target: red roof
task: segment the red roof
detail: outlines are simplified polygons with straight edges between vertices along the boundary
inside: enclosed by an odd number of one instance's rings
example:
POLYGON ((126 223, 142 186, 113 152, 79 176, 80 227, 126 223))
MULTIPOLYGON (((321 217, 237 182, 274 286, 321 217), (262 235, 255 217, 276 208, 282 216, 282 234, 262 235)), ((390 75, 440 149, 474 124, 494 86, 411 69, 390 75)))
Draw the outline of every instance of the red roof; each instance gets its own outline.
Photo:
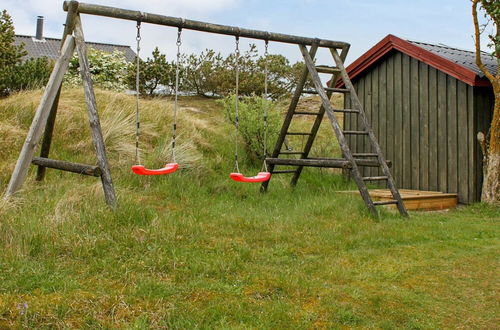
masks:
MULTIPOLYGON (((474 86, 491 86, 491 83, 485 78, 479 76, 477 72, 473 71, 470 67, 466 67, 446 58, 421 47, 416 43, 399 38, 390 34, 383 39, 346 68, 348 75, 352 81, 365 70, 375 63, 385 55, 393 50, 397 50, 409 56, 417 59, 469 85, 474 86)), ((343 86, 342 80, 336 86, 343 86)))

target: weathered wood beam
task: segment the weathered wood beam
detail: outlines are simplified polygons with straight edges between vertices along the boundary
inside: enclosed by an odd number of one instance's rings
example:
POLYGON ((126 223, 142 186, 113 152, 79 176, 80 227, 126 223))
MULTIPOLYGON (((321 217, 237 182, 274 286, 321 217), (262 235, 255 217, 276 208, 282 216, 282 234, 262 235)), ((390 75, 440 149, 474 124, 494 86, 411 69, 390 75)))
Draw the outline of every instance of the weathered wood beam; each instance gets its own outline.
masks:
MULTIPOLYGON (((332 66, 323 65, 319 65, 315 67, 318 73, 332 74, 339 74, 340 72, 341 71, 337 68, 332 66)), ((334 86, 333 84, 332 86, 334 86)))
MULTIPOLYGON (((60 85, 54 101, 48 118, 43 137, 40 152, 40 157, 47 158, 49 155, 55 123, 61 90, 61 85, 60 85)), ((61 40, 65 40, 67 35, 73 34, 72 33, 74 25, 74 19, 76 15, 77 3, 70 3, 66 19, 64 31, 61 40)), ((36 178, 37 181, 43 181, 45 174, 45 166, 38 166, 36 178)), ((61 42, 61 48, 63 46, 61 42)))
POLYGON ((71 57, 75 48, 75 39, 69 34, 63 44, 61 55, 56 62, 41 100, 34 117, 29 131, 14 169, 5 194, 6 199, 20 189, 26 178, 35 150, 39 143, 51 109, 57 94, 64 75, 67 70, 71 57))
MULTIPOLYGON (((369 195, 368 190, 362 179, 356 162, 348 145, 341 127, 338 122, 334 113, 334 110, 329 100, 330 96, 322 87, 322 83, 317 72, 312 59, 309 55, 304 47, 299 45, 301 51, 304 58, 305 64, 308 69, 314 84, 319 93, 322 103, 322 107, 330 120, 330 123, 334 131, 340 146, 343 155, 351 165, 352 176, 357 185, 361 195, 371 213, 376 216, 378 214, 369 195)), ((337 56, 338 57, 334 59, 338 67, 342 69, 341 75, 344 76, 345 72, 345 68, 340 67, 338 64, 342 64, 342 61, 336 52, 337 56)), ((356 108, 361 110, 361 107, 356 108)), ((346 87, 350 89, 348 85, 346 87)))
POLYGON ((347 160, 339 159, 295 159, 271 158, 266 158, 266 162, 269 164, 276 165, 302 166, 311 167, 317 167, 338 168, 342 168, 346 169, 350 168, 351 164, 347 160))
POLYGON ((98 177, 101 175, 101 169, 97 166, 83 164, 65 161, 57 160, 47 158, 37 157, 33 157, 32 164, 44 167, 45 168, 51 168, 71 172, 79 174, 98 177))
POLYGON ((75 28, 74 30, 77 50, 79 58, 80 71, 83 83, 84 91, 91 131, 97 158, 97 163, 101 171, 101 180, 103 187, 106 203, 112 207, 116 207, 116 196, 109 167, 106 151, 99 118, 97 110, 97 105, 91 77, 87 54, 87 47, 85 43, 83 31, 79 14, 75 18, 75 28))
MULTIPOLYGON (((401 215, 408 217, 408 214, 391 174, 388 166, 386 166, 387 163, 381 149, 373 132, 369 124, 368 119, 364 111, 360 111, 360 118, 363 126, 369 133, 369 139, 374 150, 378 155, 377 159, 379 160, 380 166, 384 175, 388 177, 387 185, 396 200, 399 201, 397 205, 401 215)), ((350 98, 352 106, 356 109, 363 109, 362 105, 355 91, 355 89, 348 75, 342 60, 336 49, 331 49, 330 51, 337 66, 341 71, 341 76, 344 83, 345 87, 351 91, 350 98)), ((334 116, 333 112, 327 113, 330 117, 334 116)))
MULTIPOLYGON (((340 168, 347 169, 351 169, 351 164, 348 160, 344 159, 322 158, 293 159, 275 158, 266 158, 267 164, 272 165, 285 165, 294 166, 317 167, 340 168)), ((378 160, 360 159, 355 160, 357 166, 378 167, 379 165, 378 160)))
MULTIPOLYGON (((371 167, 376 167, 380 166, 380 165, 377 160, 373 159, 364 159, 354 158, 355 161, 358 166, 371 167)), ((309 159, 311 159, 328 160, 333 158, 310 157, 306 158, 309 159)), ((387 160, 385 161, 388 167, 392 167, 392 162, 391 160, 387 160)))
MULTIPOLYGON (((345 42, 322 39, 318 39, 278 33, 243 28, 232 26, 222 25, 180 18, 118 8, 84 3, 78 3, 78 13, 109 17, 167 26, 169 26, 212 33, 236 36, 294 44, 311 45, 317 41, 320 47, 335 48, 340 49, 350 44, 345 42)), ((67 11, 71 2, 77 1, 64 1, 63 10, 67 11)))

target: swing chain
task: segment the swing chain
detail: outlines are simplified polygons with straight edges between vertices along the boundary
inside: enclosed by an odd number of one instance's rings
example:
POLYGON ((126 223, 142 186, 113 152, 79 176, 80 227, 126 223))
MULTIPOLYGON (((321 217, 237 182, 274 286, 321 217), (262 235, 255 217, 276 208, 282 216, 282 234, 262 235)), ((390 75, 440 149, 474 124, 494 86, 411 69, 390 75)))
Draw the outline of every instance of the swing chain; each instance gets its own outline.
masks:
POLYGON ((176 64, 175 88, 174 114, 172 129, 172 141, 171 154, 172 162, 176 163, 175 152, 176 139, 177 123, 177 119, 178 97, 179 85, 180 57, 181 53, 180 52, 180 47, 182 44, 181 36, 182 32, 182 28, 179 26, 176 44, 177 45, 176 64))
POLYGON ((268 74, 269 70, 268 65, 268 51, 269 41, 267 38, 265 41, 265 46, 264 59, 265 63, 264 74, 264 90, 263 99, 264 113, 263 117, 264 121, 264 131, 263 152, 263 162, 264 172, 268 172, 266 160, 267 154, 267 144, 268 122, 268 74))
POLYGON ((139 100, 140 88, 140 59, 139 52, 140 54, 141 28, 141 22, 137 20, 136 30, 137 28, 136 43, 136 92, 136 133, 135 154, 135 158, 136 164, 141 164, 139 148, 140 128, 139 100))
POLYGON ((239 44, 239 35, 237 35, 235 42, 236 46, 235 51, 235 73, 236 77, 235 96, 235 153, 235 166, 236 172, 240 172, 239 168, 238 157, 238 143, 239 121, 239 111, 238 107, 239 97, 239 59, 240 55, 239 44))

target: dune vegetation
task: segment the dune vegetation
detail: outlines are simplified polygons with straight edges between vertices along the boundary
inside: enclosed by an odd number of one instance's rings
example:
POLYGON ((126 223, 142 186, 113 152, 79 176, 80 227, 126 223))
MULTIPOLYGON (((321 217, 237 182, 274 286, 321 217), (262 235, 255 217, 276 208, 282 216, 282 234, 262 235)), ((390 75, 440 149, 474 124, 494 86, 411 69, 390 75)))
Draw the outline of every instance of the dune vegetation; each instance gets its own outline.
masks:
MULTIPOLYGON (((114 212, 105 205, 99 179, 49 169, 44 183, 34 181, 34 166, 22 191, 9 200, 0 199, 0 328, 120 328, 143 329, 155 328, 298 329, 370 328, 401 329, 472 328, 492 329, 498 327, 498 269, 500 208, 477 204, 442 212, 412 212, 410 220, 402 218, 390 210, 382 209, 380 220, 370 217, 358 195, 340 194, 336 191, 355 187, 335 170, 306 169, 298 185, 291 189, 287 175, 273 177, 268 194, 260 194, 258 185, 232 182, 227 175, 233 170, 234 131, 216 100, 200 97, 182 97, 180 101, 177 159, 182 168, 174 174, 157 177, 138 177, 129 170, 134 161, 135 101, 133 96, 97 89, 97 100, 115 187, 118 195, 118 207, 114 212)), ((95 160, 83 95, 79 89, 63 89, 51 153, 52 158, 94 164, 95 160)), ((19 92, 0 100, 0 191, 4 192, 42 91, 19 92)), ((141 143, 143 163, 156 168, 169 159, 170 150, 172 98, 141 99, 142 136, 141 143)), ((329 126, 324 123, 313 155, 339 155, 339 150, 329 126)), ((262 164, 243 155, 242 172, 255 174, 262 164)), ((316 98, 302 100, 301 107, 319 106, 316 98)), ((303 118, 297 125, 311 125, 310 118, 303 118)), ((304 142, 298 138, 289 142, 296 146, 304 142)), ((284 112, 284 102, 276 107, 284 112)))

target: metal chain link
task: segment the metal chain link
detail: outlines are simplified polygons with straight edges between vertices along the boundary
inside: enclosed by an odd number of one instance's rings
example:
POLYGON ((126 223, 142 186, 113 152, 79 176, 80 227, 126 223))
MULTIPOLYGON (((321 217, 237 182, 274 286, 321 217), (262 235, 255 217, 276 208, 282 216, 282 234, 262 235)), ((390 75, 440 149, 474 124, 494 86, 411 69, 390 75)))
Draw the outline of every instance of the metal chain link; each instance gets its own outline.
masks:
POLYGON ((239 168, 238 159, 238 144, 239 122, 239 111, 238 107, 239 95, 239 59, 240 55, 239 44, 239 36, 236 36, 236 42, 235 40, 236 45, 235 52, 235 73, 236 77, 235 96, 235 152, 235 166, 236 172, 240 172, 239 168))
POLYGON ((141 27, 141 23, 142 22, 138 21, 136 27, 137 31, 136 40, 136 133, 135 158, 136 164, 141 164, 139 148, 140 130, 140 121, 139 106, 140 84, 140 56, 139 58, 140 50, 140 46, 141 36, 140 31, 141 27))
POLYGON ((268 122, 268 111, 267 107, 268 103, 268 50, 269 40, 265 39, 265 47, 264 56, 265 64, 264 75, 265 73, 264 82, 263 107, 264 107, 264 131, 263 154, 263 164, 265 172, 268 172, 266 160, 267 154, 267 144, 268 122))
POLYGON ((176 163, 175 152, 176 139, 177 123, 177 114, 178 102, 179 82, 180 60, 180 46, 182 45, 181 36, 182 32, 182 28, 178 28, 178 32, 176 44, 177 45, 176 66, 175 90, 174 112, 172 136, 172 152, 171 156, 172 158, 172 162, 176 163))

